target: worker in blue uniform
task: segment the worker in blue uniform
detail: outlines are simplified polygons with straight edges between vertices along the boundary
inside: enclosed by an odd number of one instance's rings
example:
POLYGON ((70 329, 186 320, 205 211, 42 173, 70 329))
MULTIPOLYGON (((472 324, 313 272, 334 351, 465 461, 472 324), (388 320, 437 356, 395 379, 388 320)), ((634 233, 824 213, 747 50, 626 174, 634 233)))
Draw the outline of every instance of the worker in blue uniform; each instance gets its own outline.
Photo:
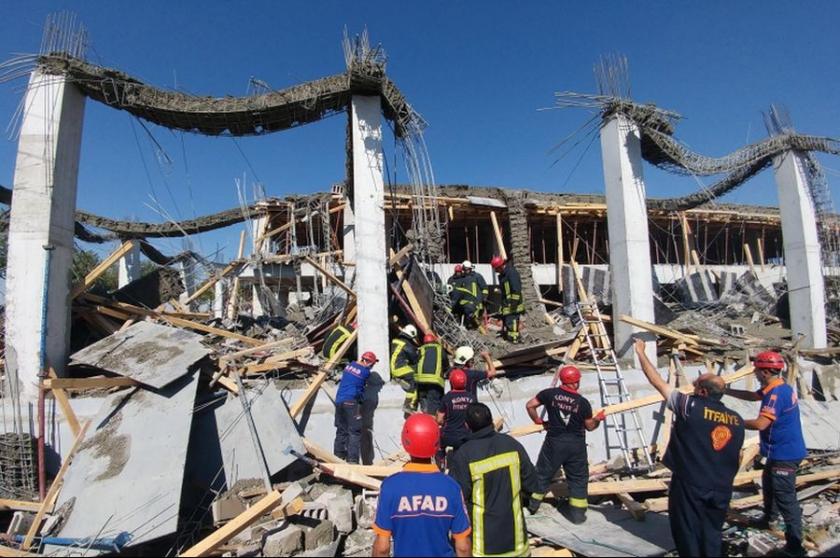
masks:
POLYGON ((439 448, 440 434, 437 422, 429 415, 418 413, 406 418, 402 432, 402 445, 412 460, 401 471, 382 481, 374 526, 375 537, 372 550, 373 557, 391 557, 391 543, 393 539, 393 557, 418 556, 466 557, 471 555, 470 524, 460 486, 450 477, 440 472, 432 460, 439 448))
POLYGON ((362 414, 362 403, 364 399, 365 386, 371 373, 371 367, 379 361, 373 352, 367 351, 361 357, 358 362, 352 362, 344 368, 336 395, 335 402, 336 409, 335 416, 336 437, 334 443, 334 455, 351 463, 359 463, 363 425, 362 414))

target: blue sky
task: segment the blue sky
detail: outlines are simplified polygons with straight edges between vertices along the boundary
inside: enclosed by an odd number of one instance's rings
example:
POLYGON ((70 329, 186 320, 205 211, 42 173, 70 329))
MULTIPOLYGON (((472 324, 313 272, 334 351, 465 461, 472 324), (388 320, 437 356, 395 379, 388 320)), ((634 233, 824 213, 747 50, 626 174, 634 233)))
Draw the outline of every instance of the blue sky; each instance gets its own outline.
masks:
MULTIPOLYGON (((556 162, 551 148, 590 117, 582 110, 538 111, 552 105, 555 90, 596 91, 592 67, 603 53, 621 53, 629 58, 633 97, 684 114, 676 135, 696 151, 719 156, 766 135, 760 114, 772 103, 786 104, 799 131, 840 137, 840 34, 836 33, 840 4, 829 2, 605 2, 590 5, 566 3, 454 2, 77 2, 4 2, 0 8, 0 58, 38 50, 45 14, 65 8, 76 12, 87 27, 91 42, 88 59, 123 70, 154 85, 205 95, 245 95, 252 75, 276 89, 342 71, 341 35, 345 26, 353 33, 367 27, 373 42, 382 44, 388 54, 388 73, 430 124, 426 138, 438 182, 525 188, 542 191, 603 192, 598 141, 556 162)), ((147 125, 152 137, 162 146, 170 162, 161 162, 149 134, 133 117, 93 102, 87 102, 77 203, 80 208, 117 218, 162 220, 151 197, 174 218, 186 218, 231 207, 238 203, 234 181, 244 176, 248 185, 259 179, 271 196, 322 191, 343 178, 344 117, 339 116, 298 129, 256 138, 207 138, 147 125)), ((672 176, 645 166, 649 196, 666 197, 698 189, 695 179, 672 176)), ((773 175, 766 172, 725 199, 738 203, 776 204, 773 175)), ((208 255, 220 248, 223 258, 233 258, 239 228, 202 236, 196 247, 208 255)), ((19 102, 24 82, 0 85, 0 122, 4 128, 19 102)), ((12 184, 16 144, 5 135, 0 141, 0 185, 12 184)), ((835 200, 840 199, 840 160, 823 158, 835 200)), ((388 139, 388 160, 400 181, 406 178, 388 139)), ((164 241, 160 247, 171 253, 182 248, 179 241, 164 241)))

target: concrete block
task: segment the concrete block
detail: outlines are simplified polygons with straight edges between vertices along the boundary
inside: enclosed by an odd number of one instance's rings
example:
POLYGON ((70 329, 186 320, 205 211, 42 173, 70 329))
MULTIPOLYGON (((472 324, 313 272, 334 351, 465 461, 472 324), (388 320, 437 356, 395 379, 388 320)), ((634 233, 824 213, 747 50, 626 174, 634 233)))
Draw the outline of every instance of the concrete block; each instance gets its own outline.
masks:
POLYGON ((315 558, 320 558, 333 557, 337 555, 339 541, 338 540, 310 551, 307 551, 297 555, 298 557, 315 558))
POLYGON ((351 491, 341 486, 330 486, 328 490, 315 499, 315 503, 323 504, 327 509, 328 517, 334 524, 338 531, 345 534, 350 533, 353 529, 353 499, 351 491))
POLYGON ((246 510, 246 507, 241 499, 236 494, 230 494, 213 501, 211 508, 213 519, 215 525, 228 521, 246 510))
POLYGON ((321 547, 332 543, 335 539, 335 527, 332 521, 326 520, 322 520, 310 525, 303 525, 304 537, 304 549, 308 551, 317 549, 321 547))
POLYGON ((374 532, 370 529, 363 529, 359 528, 347 537, 345 541, 344 552, 344 557, 364 557, 371 556, 372 552, 372 545, 374 538, 374 532))
POLYGON ((262 555, 269 557, 273 557, 288 556, 303 549, 303 540, 304 536, 303 529, 296 525, 288 524, 285 528, 267 535, 264 540, 262 548, 262 555))
POLYGON ((368 500, 362 495, 357 495, 354 504, 354 512, 358 528, 363 529, 367 529, 371 528, 375 520, 376 508, 376 499, 368 500))

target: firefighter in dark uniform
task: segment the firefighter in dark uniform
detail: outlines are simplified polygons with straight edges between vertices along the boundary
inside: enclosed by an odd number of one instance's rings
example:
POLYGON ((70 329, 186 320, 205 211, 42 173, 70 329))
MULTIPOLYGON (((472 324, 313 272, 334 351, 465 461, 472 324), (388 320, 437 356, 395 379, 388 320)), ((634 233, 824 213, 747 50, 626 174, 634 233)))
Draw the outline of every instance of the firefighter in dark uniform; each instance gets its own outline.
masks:
POLYGON ((450 391, 443 396, 436 418, 438 423, 441 427, 441 438, 440 449, 437 456, 437 463, 443 470, 445 462, 445 456, 447 448, 458 449, 470 433, 466 425, 466 413, 468 405, 476 402, 475 396, 466 391, 468 378, 466 372, 459 368, 455 368, 449 374, 450 391))
POLYGON ((703 374, 695 380, 693 395, 684 394, 668 385, 645 355, 645 342, 636 340, 635 349, 644 373, 650 383, 664 398, 674 417, 672 432, 663 462, 673 473, 668 496, 668 513, 672 536, 680 556, 721 556, 722 529, 731 497, 734 478, 738 471, 745 430, 743 418, 720 402, 726 388, 723 378, 712 374, 703 374))
POLYGON ((466 423, 472 434, 449 459, 449 473, 461 487, 473 527, 472 538, 473 556, 529 556, 529 546, 523 508, 530 495, 539 489, 535 469, 522 445, 509 435, 496 432, 490 410, 485 404, 474 403, 468 406, 466 413, 466 423))
POLYGON ((521 342, 520 333, 520 317, 525 311, 525 307, 522 292, 522 287, 520 275, 511 262, 507 261, 499 256, 494 256, 491 261, 491 267, 499 274, 499 283, 502 294, 501 312, 503 319, 504 327, 503 331, 506 339, 511 342, 516 343, 521 342))
POLYGON ((406 416, 414 411, 417 405, 417 391, 415 381, 416 368, 419 356, 415 342, 417 335, 417 329, 410 324, 403 327, 397 337, 393 339, 391 345, 390 368, 391 379, 397 383, 406 393, 403 408, 406 416))
POLYGON ((461 309, 460 302, 462 293, 457 288, 463 276, 463 268, 462 264, 456 264, 454 268, 454 273, 447 281, 447 291, 450 301, 450 308, 453 314, 457 316, 460 315, 461 309))
POLYGON ((578 393, 581 375, 575 366, 564 366, 559 371, 560 387, 542 390, 526 404, 527 412, 535 424, 544 424, 538 413, 538 407, 545 407, 548 417, 547 433, 537 461, 537 470, 539 489, 532 497, 529 509, 532 513, 536 512, 552 480, 562 466, 569 491, 568 507, 562 510, 571 522, 578 524, 585 522, 588 505, 588 490, 589 468, 585 432, 595 430, 605 418, 603 411, 593 418, 590 402, 578 393))
MULTIPOLYGON (((358 324, 354 322, 348 327, 340 323, 327 335, 322 348, 322 355, 326 360, 331 360, 345 342, 352 334, 358 324)), ((348 353, 348 359, 353 361, 353 357, 348 353)))
POLYGON ((453 285, 453 295, 457 302, 455 310, 456 315, 462 315, 466 326, 470 328, 480 327, 484 309, 484 301, 487 295, 487 285, 483 278, 473 270, 472 264, 468 259, 462 263, 463 275, 453 285))
POLYGON ((440 407, 440 403, 444 393, 445 385, 444 373, 448 368, 448 363, 441 344, 433 333, 429 332, 423 336, 423 345, 419 348, 416 372, 414 377, 415 381, 418 405, 421 412, 435 416, 440 407))

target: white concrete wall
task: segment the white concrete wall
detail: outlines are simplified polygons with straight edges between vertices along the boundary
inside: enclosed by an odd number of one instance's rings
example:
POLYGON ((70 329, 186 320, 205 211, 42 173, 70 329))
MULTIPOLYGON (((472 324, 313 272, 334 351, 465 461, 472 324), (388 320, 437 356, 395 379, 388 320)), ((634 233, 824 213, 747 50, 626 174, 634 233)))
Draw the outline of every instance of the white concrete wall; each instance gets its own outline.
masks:
MULTIPOLYGON (((615 115, 602 126, 600 135, 607 207, 611 278, 613 301, 614 347, 619 357, 633 355, 633 360, 638 361, 632 350, 632 336, 638 329, 619 320, 621 313, 650 322, 654 322, 654 312, 647 212, 645 197, 639 129, 633 122, 621 115, 615 115)), ((652 360, 656 358, 655 336, 647 332, 637 334, 647 340, 647 355, 652 360)))
POLYGON ((73 255, 73 242, 77 181, 85 100, 82 94, 62 77, 43 74, 36 70, 32 73, 26 95, 14 176, 13 200, 9 229, 6 289, 6 349, 7 369, 17 373, 24 398, 37 399, 40 347, 42 335, 46 334, 46 362, 62 374, 69 346, 70 324, 69 291, 71 282, 70 271, 73 255), (50 261, 50 274, 46 300, 44 294, 46 249, 48 245, 52 247, 50 261), (42 332, 41 315, 45 302, 47 306, 47 332, 42 332))
POLYGON ((139 242, 135 242, 132 247, 118 262, 118 287, 121 288, 127 285, 133 281, 140 278, 141 274, 141 255, 139 242))
POLYGON ((801 344, 802 348, 823 348, 827 346, 824 286, 819 242, 816 223, 816 213, 809 192, 801 157, 793 152, 788 152, 774 159, 774 168, 777 185, 782 228, 785 262, 788 269, 788 281, 791 328, 794 334, 801 334, 805 336, 801 344))

